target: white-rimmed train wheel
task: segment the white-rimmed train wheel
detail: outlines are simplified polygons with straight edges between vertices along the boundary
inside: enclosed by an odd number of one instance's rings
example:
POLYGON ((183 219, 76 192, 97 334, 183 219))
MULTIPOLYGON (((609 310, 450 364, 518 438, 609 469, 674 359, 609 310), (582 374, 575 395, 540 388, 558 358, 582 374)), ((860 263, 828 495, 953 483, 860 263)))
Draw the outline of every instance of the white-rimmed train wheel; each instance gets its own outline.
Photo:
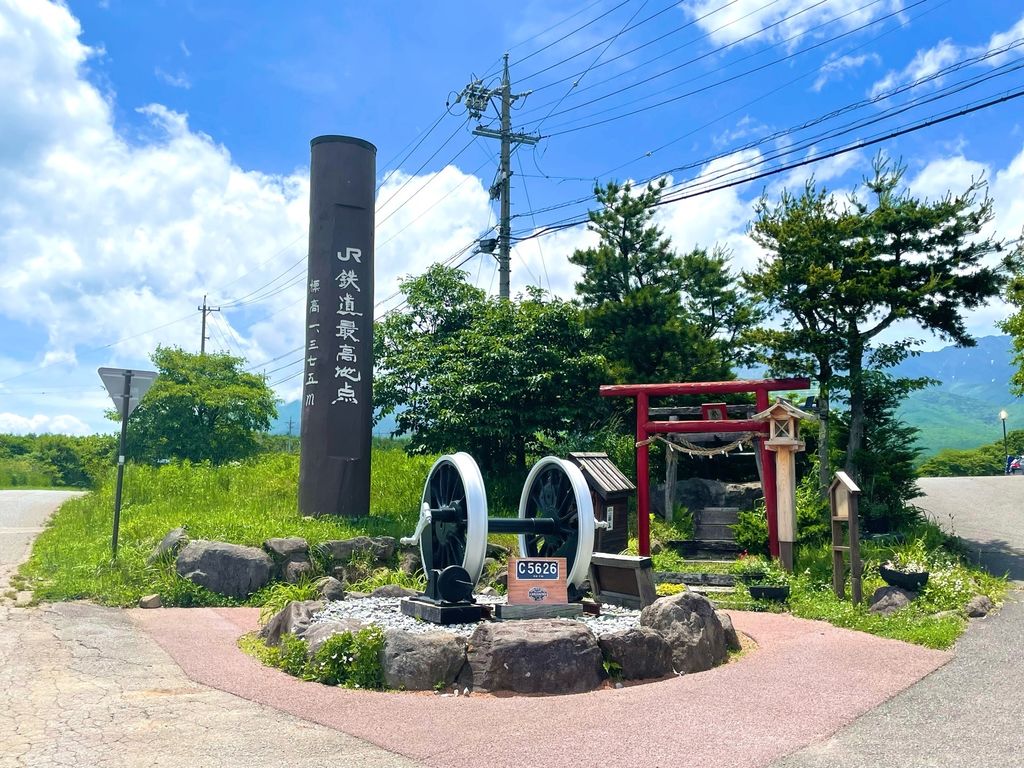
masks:
POLYGON ((567 561, 567 583, 578 587, 588 578, 595 537, 595 521, 590 491, 582 472, 575 464, 549 455, 537 462, 528 474, 521 497, 519 508, 519 518, 553 518, 556 522, 556 534, 519 534, 519 549, 521 557, 565 557, 567 561))
POLYGON ((442 456, 432 466, 425 483, 422 499, 433 510, 451 506, 461 511, 457 520, 449 522, 435 521, 424 529, 420 537, 420 548, 424 571, 428 573, 431 568, 441 570, 452 565, 462 566, 468 572, 474 586, 479 582, 486 556, 488 513, 485 486, 477 464, 469 454, 460 452, 455 454, 442 456))

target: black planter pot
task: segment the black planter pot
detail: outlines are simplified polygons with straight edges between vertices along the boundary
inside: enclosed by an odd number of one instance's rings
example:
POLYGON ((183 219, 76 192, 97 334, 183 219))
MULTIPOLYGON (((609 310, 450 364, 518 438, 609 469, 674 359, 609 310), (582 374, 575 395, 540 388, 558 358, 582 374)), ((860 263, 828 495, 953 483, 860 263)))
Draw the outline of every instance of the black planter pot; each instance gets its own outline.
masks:
POLYGON ((901 571, 895 570, 882 565, 879 569, 880 575, 885 582, 891 586, 896 586, 911 591, 918 591, 926 585, 930 574, 926 571, 906 573, 901 571))
POLYGON ((787 585, 758 585, 754 584, 747 587, 752 598, 770 600, 781 602, 788 599, 790 592, 790 587, 787 585))

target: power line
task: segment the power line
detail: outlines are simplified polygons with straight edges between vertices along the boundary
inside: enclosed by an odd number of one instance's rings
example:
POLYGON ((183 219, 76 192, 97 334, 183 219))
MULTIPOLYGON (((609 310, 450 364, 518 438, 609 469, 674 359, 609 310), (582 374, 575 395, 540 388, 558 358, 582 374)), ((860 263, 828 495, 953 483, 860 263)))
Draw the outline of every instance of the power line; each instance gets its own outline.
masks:
MULTIPOLYGON (((827 39, 819 41, 799 50, 702 87, 693 89, 661 101, 600 120, 593 120, 593 115, 556 126, 545 138, 564 135, 610 123, 668 105, 697 94, 702 93, 756 73, 815 50, 897 16, 905 11, 902 7, 899 11, 893 11, 855 28, 846 31, 827 39), (580 119, 590 120, 585 125, 572 125, 580 119)), ((634 104, 660 94, 697 79, 702 79, 705 75, 700 76, 647 96, 603 111, 598 114, 634 104)), ((913 8, 929 0, 918 0, 907 7, 913 8)), ((586 103, 593 103, 609 96, 603 96, 586 103)), ((883 0, 871 0, 870 6, 883 0)), ((567 112, 587 104, 563 110, 567 112)), ((626 90, 635 86, 628 86, 615 93, 626 90)), ((702 57, 698 57, 690 61, 695 61, 702 57)), ((654 78, 648 78, 644 83, 654 78)), ((679 68, 675 67, 669 72, 679 68)))
MULTIPOLYGON (((725 118, 747 109, 757 103, 776 94, 813 74, 820 74, 824 67, 824 63, 808 70, 777 87, 761 94, 755 98, 725 113, 721 114, 701 125, 643 154, 597 175, 603 177, 616 172, 633 163, 649 158, 675 144, 711 126, 725 118)), ((915 16, 906 18, 900 26, 886 29, 848 50, 849 54, 867 47, 898 30, 952 2, 952 0, 942 0, 937 5, 927 8, 915 16)), ((845 107, 841 110, 846 111, 849 107, 845 107)))
MULTIPOLYGON (((599 41, 558 61, 532 73, 520 79, 525 81, 556 68, 595 49, 623 34, 643 25, 664 13, 679 7, 678 0, 674 0, 665 7, 635 24, 621 29, 616 35, 599 41)), ((663 34, 651 41, 602 63, 596 66, 604 66, 609 63, 677 32, 716 12, 739 1, 737 0, 730 0, 726 4, 694 20, 663 34)), ((532 89, 536 92, 553 86, 568 78, 563 79, 532 89)), ((779 2, 779 0, 772 0, 772 2, 779 2)), ((522 62, 514 62, 518 64, 522 62)))
MULTIPOLYGON (((604 67, 680 32, 735 4, 739 0, 729 0, 728 2, 709 11, 650 40, 596 65, 594 69, 604 67)), ((777 4, 781 0, 770 0, 767 3, 717 29, 705 34, 641 64, 634 66, 581 90, 589 90, 662 59, 667 55, 689 46, 728 26, 759 12, 772 5, 777 4)), ((528 80, 558 66, 607 41, 608 37, 593 46, 523 78, 523 80, 528 80)), ((570 78, 566 77, 533 88, 534 93, 542 91, 555 86, 570 78)), ((546 105, 542 105, 530 111, 542 109, 546 105)), ((672 7, 680 7, 676 4, 672 7)))
MULTIPOLYGON (((1024 96, 1024 88, 942 115, 869 139, 857 141, 842 147, 817 155, 789 163, 755 174, 692 192, 684 192, 664 197, 651 207, 657 207, 708 194, 755 181, 871 146, 965 116, 1024 96)), ((518 243, 537 238, 553 232, 581 225, 587 222, 589 218, 575 218, 575 219, 549 225, 528 235, 515 238, 518 243)))
MULTIPOLYGON (((627 4, 630 0, 623 0, 615 6, 557 39, 535 50, 529 54, 519 59, 515 64, 520 64, 534 57, 567 39, 573 35, 583 30, 627 4)), ((585 10, 587 10, 598 3, 594 3, 585 10)))
POLYGON ((620 35, 631 27, 628 26, 636 16, 648 4, 646 0, 640 6, 622 28, 615 35, 608 39, 606 45, 588 67, 574 79, 570 87, 552 107, 546 116, 536 123, 533 130, 538 131, 540 127, 563 102, 578 86, 585 76, 589 73, 620 35))
MULTIPOLYGON (((956 71, 1004 53, 1019 46, 1022 41, 1018 40, 978 56, 959 61, 913 82, 884 91, 874 97, 843 106, 818 117, 762 137, 747 144, 720 152, 683 165, 659 171, 641 182, 645 183, 677 171, 690 169, 701 166, 748 149, 752 149, 861 108, 872 105, 918 87, 929 82, 941 79, 956 71)), ((550 205, 532 212, 533 214, 546 212, 589 202, 593 196, 587 196, 564 202, 550 205)), ((959 83, 939 90, 935 96, 947 96, 960 90, 959 83)), ((669 146, 701 129, 696 128, 662 146, 669 146)), ((818 133, 808 141, 814 141, 830 135, 818 133)), ((987 75, 975 79, 974 85, 991 78, 987 75)), ((820 68, 803 73, 797 80, 820 70, 820 68)), ((896 107, 892 107, 881 115, 890 115, 896 107)), ((705 123, 704 128, 717 121, 720 117, 705 123)), ((920 97, 910 103, 918 103, 927 97, 920 97)), ((926 100, 935 100, 933 95, 926 100)), ((998 70, 1009 65, 1001 65, 998 70)))

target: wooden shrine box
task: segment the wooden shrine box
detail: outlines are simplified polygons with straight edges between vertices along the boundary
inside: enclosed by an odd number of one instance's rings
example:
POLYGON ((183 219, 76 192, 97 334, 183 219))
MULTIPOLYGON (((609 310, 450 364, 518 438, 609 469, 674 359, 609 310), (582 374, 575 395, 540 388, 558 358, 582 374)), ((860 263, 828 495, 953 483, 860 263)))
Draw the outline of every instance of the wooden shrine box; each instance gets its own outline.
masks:
POLYGON ((637 487, 615 466, 606 453, 600 452, 579 452, 569 454, 568 459, 580 468, 588 484, 593 502, 595 518, 600 521, 611 519, 612 527, 608 529, 600 529, 596 530, 594 551, 614 554, 622 552, 628 547, 628 530, 629 500, 637 487))

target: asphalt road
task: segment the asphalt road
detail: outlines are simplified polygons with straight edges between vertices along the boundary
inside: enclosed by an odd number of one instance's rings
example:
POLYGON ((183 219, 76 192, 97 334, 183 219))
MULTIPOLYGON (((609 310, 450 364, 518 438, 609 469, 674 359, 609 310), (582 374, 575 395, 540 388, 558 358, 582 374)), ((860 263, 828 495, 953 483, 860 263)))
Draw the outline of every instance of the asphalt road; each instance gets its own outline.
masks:
MULTIPOLYGON (((162 766, 177 765, 214 768, 360 766, 375 768, 407 768, 415 763, 338 730, 320 726, 272 708, 194 683, 132 620, 127 611, 84 603, 65 603, 18 609, 9 600, 0 600, 0 768, 69 766, 73 768, 162 766)), ((0 596, 7 590, 9 574, 28 553, 28 544, 49 516, 70 494, 47 491, 0 491, 0 596)))
POLYGON ((65 501, 82 493, 70 491, 28 490, 22 491, 0 491, 0 584, 4 589, 0 589, 0 594, 4 591, 14 570, 29 554, 32 541, 41 530, 52 511, 65 501))
MULTIPOLYGON (((1024 594, 1019 589, 1011 594, 1000 612, 974 622, 956 646, 954 660, 820 744, 814 744, 774 763, 775 768, 851 768, 882 766, 886 768, 976 768, 1020 768, 1024 763, 1024 634, 1024 594)), ((942 525, 965 540, 982 564, 995 573, 1007 573, 1021 585, 1024 575, 1024 476, 974 478, 931 478, 920 481, 925 495, 917 502, 942 525)))

